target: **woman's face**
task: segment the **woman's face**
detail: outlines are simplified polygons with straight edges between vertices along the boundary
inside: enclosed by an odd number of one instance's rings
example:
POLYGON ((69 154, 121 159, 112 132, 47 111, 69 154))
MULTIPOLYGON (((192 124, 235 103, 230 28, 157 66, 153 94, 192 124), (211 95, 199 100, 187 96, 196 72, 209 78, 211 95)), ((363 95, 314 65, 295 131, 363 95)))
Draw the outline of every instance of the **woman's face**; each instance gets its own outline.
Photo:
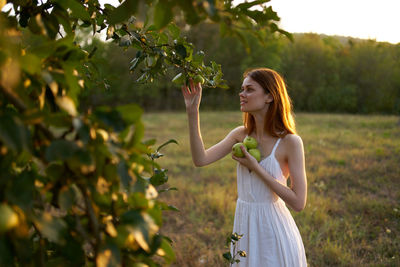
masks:
POLYGON ((263 88, 255 81, 251 77, 247 76, 244 80, 242 84, 242 89, 239 94, 240 98, 240 103, 241 111, 250 113, 258 111, 267 110, 270 102, 272 101, 272 97, 269 93, 267 94, 263 88))

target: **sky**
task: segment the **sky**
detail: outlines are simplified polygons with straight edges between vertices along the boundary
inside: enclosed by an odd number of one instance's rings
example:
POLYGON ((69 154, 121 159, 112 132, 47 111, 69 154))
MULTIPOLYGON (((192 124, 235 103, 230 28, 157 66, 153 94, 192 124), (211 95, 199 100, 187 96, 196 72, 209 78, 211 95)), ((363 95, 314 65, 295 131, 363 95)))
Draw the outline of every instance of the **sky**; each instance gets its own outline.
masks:
MULTIPOLYGON (((266 5, 271 5, 281 19, 280 23, 280 27, 285 30, 294 33, 307 33, 309 32, 321 34, 348 36, 365 39, 372 39, 381 42, 389 42, 395 44, 400 43, 400 0, 272 0, 266 5)), ((118 0, 98 0, 102 3, 109 3, 115 6, 119 4, 118 0)), ((242 2, 242 0, 236 0, 235 2, 242 2)))
MULTIPOLYGON (((304 33, 309 32, 321 34, 348 36, 365 39, 371 39, 382 42, 400 43, 400 0, 272 0, 266 5, 271 5, 281 19, 280 23, 280 27, 285 30, 294 33, 304 33)), ((107 2, 114 5, 118 4, 118 0, 99 0, 104 3, 107 2)), ((237 3, 244 2, 240 0, 236 0, 237 3)))
POLYGON ((400 0, 273 0, 268 2, 281 18, 280 26, 285 30, 291 32, 306 32, 321 33, 329 35, 335 35, 350 36, 365 39, 373 39, 381 42, 400 43, 400 0))

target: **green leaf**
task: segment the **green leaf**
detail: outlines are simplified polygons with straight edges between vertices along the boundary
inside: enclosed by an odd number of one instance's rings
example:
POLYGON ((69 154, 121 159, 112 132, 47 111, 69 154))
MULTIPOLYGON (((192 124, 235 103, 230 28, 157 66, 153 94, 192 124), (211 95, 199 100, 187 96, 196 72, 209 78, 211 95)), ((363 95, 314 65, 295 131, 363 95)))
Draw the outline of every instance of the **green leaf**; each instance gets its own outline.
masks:
POLYGON ((172 20, 173 16, 172 7, 169 3, 170 2, 163 0, 165 1, 158 1, 158 2, 155 7, 154 14, 154 24, 156 28, 157 29, 161 29, 164 27, 172 20))
POLYGON ((63 110, 67 112, 70 116, 75 116, 78 114, 77 111, 76 106, 72 98, 68 96, 62 96, 58 97, 58 96, 54 99, 56 100, 56 104, 63 110))
POLYGON ((186 47, 185 46, 181 44, 177 44, 175 47, 176 53, 184 59, 186 58, 188 54, 186 50, 186 47))
POLYGON ((167 171, 169 170, 163 169, 156 169, 154 174, 150 179, 151 184, 155 186, 158 186, 166 183, 168 180, 167 171))
POLYGON ((223 254, 223 257, 229 261, 232 259, 232 256, 230 252, 227 252, 223 254))
POLYGON ((24 149, 30 151, 30 132, 18 117, 13 116, 11 112, 5 112, 4 114, 0 113, 0 140, 9 148, 17 152, 21 152, 24 149))
POLYGON ((116 109, 112 109, 108 107, 104 106, 100 107, 98 107, 94 112, 94 114, 99 121, 100 121, 107 126, 112 127, 115 131, 119 132, 124 130, 126 126, 120 112, 119 113, 116 109))
POLYGON ((187 61, 191 61, 192 60, 193 50, 193 46, 190 44, 187 43, 185 44, 184 45, 186 49, 186 54, 187 54, 185 58, 187 61))
POLYGON ((140 192, 136 192, 132 194, 128 197, 128 202, 131 206, 131 208, 136 209, 147 209, 149 206, 149 201, 146 197, 144 193, 140 192))
POLYGON ((36 55, 29 53, 25 54, 27 55, 21 57, 20 64, 21 62, 21 67, 30 74, 32 75, 35 74, 39 74, 41 70, 41 60, 36 55))
POLYGON ((73 205, 75 201, 75 191, 69 187, 66 186, 62 188, 61 189, 58 196, 58 203, 61 209, 65 211, 68 211, 73 205))
POLYGON ((152 209, 148 209, 147 211, 148 213, 153 219, 158 226, 161 226, 162 224, 163 219, 162 216, 162 211, 158 205, 154 205, 152 209))
POLYGON ((91 156, 92 156, 89 152, 84 150, 85 149, 78 149, 73 155, 73 156, 67 159, 67 163, 70 168, 75 171, 79 172, 81 168, 82 167, 86 165, 86 166, 90 166, 92 164, 92 160, 91 156))
POLYGON ((258 1, 254 1, 242 3, 236 6, 236 8, 243 10, 246 10, 256 5, 260 5, 264 3, 270 2, 270 0, 256 0, 258 1))
POLYGON ((166 145, 173 143, 178 145, 178 143, 175 139, 171 139, 161 145, 156 149, 156 151, 160 151, 162 147, 163 148, 164 146, 168 146, 166 145))
POLYGON ((186 78, 184 74, 182 73, 180 73, 176 75, 172 80, 172 82, 180 85, 184 84, 186 82, 186 78))
POLYGON ((51 14, 53 15, 51 16, 57 17, 58 20, 61 25, 62 25, 64 30, 67 34, 67 35, 71 35, 73 33, 71 25, 71 21, 69 20, 69 16, 67 11, 60 7, 61 6, 56 5, 53 10, 51 14))
POLYGON ((108 267, 120 267, 122 266, 121 259, 121 254, 120 250, 117 246, 117 245, 108 240, 106 244, 102 247, 100 249, 97 256, 96 260, 96 264, 97 266, 108 267))
POLYGON ((173 205, 169 205, 165 203, 159 203, 159 205, 162 211, 163 210, 170 210, 179 212, 180 210, 176 207, 173 205))
POLYGON ((164 189, 157 191, 160 193, 171 191, 174 190, 172 191, 177 191, 179 190, 175 187, 171 187, 171 188, 164 189))
POLYGON ((173 23, 170 23, 167 27, 167 28, 169 31, 171 35, 171 38, 174 39, 174 40, 179 38, 180 34, 180 28, 173 23))
POLYGON ((169 39, 167 34, 163 32, 159 34, 158 37, 157 44, 160 45, 164 44, 168 44, 169 39))
POLYGON ((40 13, 35 16, 30 18, 28 22, 28 26, 32 33, 34 33, 40 35, 45 35, 46 33, 46 29, 45 29, 42 17, 42 16, 40 13))
POLYGON ((59 22, 57 17, 52 15, 47 15, 46 12, 43 16, 43 22, 46 29, 47 34, 51 39, 55 39, 59 31, 59 22))
POLYGON ((204 58, 204 52, 202 51, 198 51, 193 57, 193 61, 197 63, 202 63, 204 58))
POLYGON ((84 21, 88 21, 90 20, 90 16, 84 5, 80 2, 76 0, 54 0, 54 2, 58 4, 66 10, 66 9, 70 9, 71 11, 71 15, 73 18, 80 19, 84 21))
MULTIPOLYGON (((81 86, 80 88, 78 81, 78 77, 73 73, 76 72, 76 68, 77 64, 72 62, 74 60, 71 58, 69 58, 68 62, 66 62, 62 65, 65 72, 65 76, 68 87, 67 95, 71 98, 76 106, 80 105, 79 104, 78 97, 81 91, 81 86)), ((85 55, 80 55, 83 56, 85 55)))
POLYGON ((168 210, 170 210, 178 212, 180 211, 178 208, 173 205, 168 205, 167 211, 168 210))
POLYGON ((121 161, 118 165, 118 173, 120 180, 121 185, 123 190, 125 191, 129 191, 130 185, 133 181, 133 180, 128 171, 128 167, 125 161, 121 161))
POLYGON ((110 24, 115 24, 123 22, 128 20, 131 16, 137 12, 138 5, 139 1, 137 0, 126 0, 126 1, 112 11, 108 18, 109 25, 110 24))
POLYGON ((161 244, 160 249, 165 253, 162 257, 165 259, 167 264, 169 264, 175 261, 176 257, 174 252, 171 246, 170 242, 163 238, 161 244))
POLYGON ((34 219, 36 227, 38 228, 42 235, 50 241, 59 244, 65 244, 65 238, 64 240, 65 231, 67 227, 67 225, 64 220, 52 216, 50 212, 44 212, 40 214, 34 219))
POLYGON ((54 180, 55 181, 63 177, 65 171, 64 164, 56 162, 49 164, 45 171, 48 178, 49 176, 50 180, 54 180))
POLYGON ((72 142, 73 141, 61 140, 56 140, 51 143, 51 144, 46 150, 45 154, 46 160, 50 162, 53 161, 61 160, 65 160, 72 157, 78 150, 79 148, 76 143, 72 142))
MULTIPOLYGON (((120 221, 122 225, 125 225, 125 232, 126 230, 131 234, 132 234, 135 239, 138 243, 140 247, 149 252, 150 248, 149 243, 150 240, 149 235, 149 228, 152 224, 155 226, 154 222, 145 219, 140 211, 134 210, 130 210, 120 215, 120 221)), ((120 233, 120 229, 118 229, 118 236, 120 233)), ((150 216, 147 217, 151 220, 150 216)))
POLYGON ((6 192, 6 197, 8 200, 24 209, 26 212, 33 205, 34 189, 35 189, 34 184, 35 177, 37 176, 37 173, 30 171, 25 170, 20 174, 12 179, 11 185, 6 192))

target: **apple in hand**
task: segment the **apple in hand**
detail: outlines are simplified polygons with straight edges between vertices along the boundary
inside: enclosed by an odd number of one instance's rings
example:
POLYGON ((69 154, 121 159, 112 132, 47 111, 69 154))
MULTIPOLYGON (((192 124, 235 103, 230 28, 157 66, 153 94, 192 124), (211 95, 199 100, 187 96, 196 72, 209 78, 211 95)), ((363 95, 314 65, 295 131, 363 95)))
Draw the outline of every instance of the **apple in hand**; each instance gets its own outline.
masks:
POLYGON ((250 155, 251 155, 258 161, 256 162, 260 162, 261 158, 261 154, 259 150, 256 148, 251 148, 253 149, 249 149, 249 151, 248 151, 250 155))
POLYGON ((241 151, 241 146, 244 146, 246 149, 246 147, 243 143, 239 142, 240 143, 237 143, 233 145, 232 149, 234 156, 239 157, 244 157, 244 154, 242 150, 241 151))
POLYGON ((244 145, 249 149, 253 149, 257 148, 258 144, 257 140, 255 138, 248 136, 243 140, 244 145))

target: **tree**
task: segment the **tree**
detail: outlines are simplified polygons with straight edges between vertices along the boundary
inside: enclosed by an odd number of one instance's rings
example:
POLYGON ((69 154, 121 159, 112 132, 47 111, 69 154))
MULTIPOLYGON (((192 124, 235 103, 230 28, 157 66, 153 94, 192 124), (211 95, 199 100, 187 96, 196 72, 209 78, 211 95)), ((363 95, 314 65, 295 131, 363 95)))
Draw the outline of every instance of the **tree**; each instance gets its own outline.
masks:
POLYGON ((137 82, 149 82, 172 70, 178 72, 175 81, 184 82, 190 77, 203 76, 208 87, 224 86, 220 65, 214 62, 209 65, 204 64, 202 51, 198 51, 182 36, 178 25, 193 25, 205 20, 219 24, 224 33, 238 37, 246 45, 246 34, 250 33, 261 38, 258 32, 266 30, 291 36, 276 25, 279 18, 272 8, 262 5, 269 0, 261 0, 233 5, 232 0, 219 1, 155 0, 125 0, 116 8, 110 5, 101 6, 97 0, 51 0, 47 1, 27 0, 2 0, 0 9, 7 3, 13 9, 0 14, 0 215, 0 265, 23 266, 81 265, 96 266, 135 266, 140 263, 155 267, 162 262, 156 255, 160 256, 167 264, 175 260, 169 239, 161 234, 162 211, 177 209, 157 199, 158 194, 174 189, 160 187, 168 180, 167 171, 154 161, 163 155, 159 151, 166 145, 177 141, 171 140, 154 149, 155 140, 143 140, 144 127, 141 119, 142 109, 134 104, 113 107, 105 106, 82 109, 79 104, 83 95, 93 87, 108 86, 92 58, 97 48, 87 51, 78 44, 77 34, 89 28, 93 35, 104 29, 108 38, 125 48, 132 48, 137 51, 129 69, 138 74, 137 82), (253 9, 256 5, 262 9, 253 9))

